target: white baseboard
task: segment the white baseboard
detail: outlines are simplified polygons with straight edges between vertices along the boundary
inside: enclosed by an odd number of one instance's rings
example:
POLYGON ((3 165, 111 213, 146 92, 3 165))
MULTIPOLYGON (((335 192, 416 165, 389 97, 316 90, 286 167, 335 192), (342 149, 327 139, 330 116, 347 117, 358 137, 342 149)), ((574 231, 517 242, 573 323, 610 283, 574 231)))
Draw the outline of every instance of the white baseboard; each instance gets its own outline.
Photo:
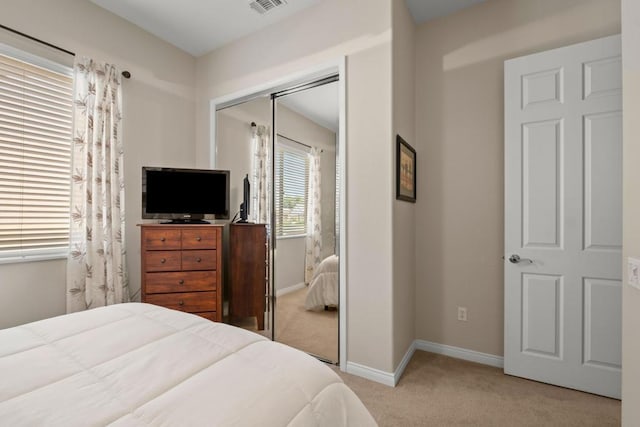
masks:
POLYGON ((305 283, 301 282, 301 283, 281 289, 276 290, 276 297, 278 297, 296 291, 305 287, 305 283))
POLYGON ((397 385, 408 364, 413 356, 416 349, 416 341, 414 340, 409 347, 402 360, 396 369, 394 373, 394 386, 397 385))
POLYGON ((397 384, 413 355, 416 349, 414 340, 409 347, 402 360, 394 372, 387 372, 352 362, 347 362, 346 372, 350 374, 356 375, 372 381, 374 381, 388 386, 395 387, 397 384))
POLYGON ((503 357, 475 351, 453 346, 445 345, 422 340, 415 340, 414 343, 415 349, 434 353, 482 364, 499 368, 503 368, 504 364, 503 357))
POLYGON ((504 363, 502 357, 463 348, 430 342, 423 340, 414 340, 409 347, 402 360, 394 372, 387 372, 356 363, 352 362, 347 362, 345 371, 350 374, 357 376, 392 387, 396 386, 414 354, 416 350, 420 350, 491 366, 499 368, 503 368, 504 363))
POLYGON ((395 377, 394 373, 387 372, 383 371, 363 365, 352 362, 347 362, 346 371, 348 373, 354 375, 376 382, 389 386, 394 387, 395 385, 395 377))

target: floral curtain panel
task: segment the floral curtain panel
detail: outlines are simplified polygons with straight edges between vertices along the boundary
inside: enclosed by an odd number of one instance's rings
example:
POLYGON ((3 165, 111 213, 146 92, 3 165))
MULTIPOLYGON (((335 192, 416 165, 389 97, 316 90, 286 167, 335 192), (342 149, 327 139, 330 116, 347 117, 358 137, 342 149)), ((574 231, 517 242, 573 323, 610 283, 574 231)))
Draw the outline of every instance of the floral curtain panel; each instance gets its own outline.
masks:
POLYGON ((259 125, 252 125, 253 139, 253 164, 252 189, 254 193, 252 200, 252 210, 254 221, 261 224, 267 224, 269 221, 269 197, 270 161, 269 157, 270 147, 270 127, 259 125))
POLYGON ((321 179, 320 156, 321 150, 317 148, 312 148, 309 154, 309 176, 308 189, 307 212, 306 254, 305 259, 305 283, 309 284, 313 277, 315 271, 321 261, 322 244, 321 223, 321 179))
POLYGON ((113 65, 103 64, 84 58, 79 58, 74 66, 74 123, 73 127, 71 232, 70 253, 67 264, 67 313, 129 301, 130 297, 126 272, 125 252, 123 150, 121 135, 121 75, 113 65))

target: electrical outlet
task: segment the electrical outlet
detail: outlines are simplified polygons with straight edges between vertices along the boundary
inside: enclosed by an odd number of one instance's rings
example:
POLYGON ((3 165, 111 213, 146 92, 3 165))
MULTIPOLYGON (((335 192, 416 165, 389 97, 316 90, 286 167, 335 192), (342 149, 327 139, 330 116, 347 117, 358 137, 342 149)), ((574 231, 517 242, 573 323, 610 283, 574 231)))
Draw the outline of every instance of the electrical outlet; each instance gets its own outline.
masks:
POLYGON ((457 308, 458 312, 458 320, 461 321, 467 321, 467 308, 465 307, 459 307, 457 308))

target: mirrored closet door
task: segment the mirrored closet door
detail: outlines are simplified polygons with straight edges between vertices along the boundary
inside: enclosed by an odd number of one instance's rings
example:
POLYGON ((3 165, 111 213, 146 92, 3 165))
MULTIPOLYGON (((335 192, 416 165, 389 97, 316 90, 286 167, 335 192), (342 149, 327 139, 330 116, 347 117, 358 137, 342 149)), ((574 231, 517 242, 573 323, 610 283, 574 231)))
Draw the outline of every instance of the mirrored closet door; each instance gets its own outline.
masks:
POLYGON ((273 222, 275 226, 274 289, 276 300, 274 314, 275 340, 307 352, 323 360, 333 363, 338 362, 339 261, 336 217, 338 208, 337 179, 338 91, 338 81, 331 79, 296 90, 285 91, 274 96, 274 198, 273 222))
POLYGON ((338 224, 339 212, 339 175, 337 166, 339 113, 337 76, 229 106, 216 112, 216 168, 231 170, 230 206, 232 215, 237 212, 238 216, 225 234, 232 259, 243 259, 244 263, 240 270, 229 260, 225 266, 225 319, 230 323, 262 334, 270 338, 307 352, 327 362, 337 363, 339 356, 339 282, 338 224), (264 264, 266 281, 254 280, 247 266, 255 267, 258 276, 261 253, 248 253, 247 246, 257 248, 263 238, 267 241, 264 264), (247 212, 247 224, 236 222, 247 212))
POLYGON ((221 109, 216 112, 216 169, 226 169, 230 171, 230 209, 232 220, 225 230, 224 237, 227 256, 224 267, 224 316, 225 322, 256 332, 273 340, 273 301, 271 294, 272 259, 271 218, 271 167, 273 151, 271 139, 272 108, 270 96, 265 95, 221 109))

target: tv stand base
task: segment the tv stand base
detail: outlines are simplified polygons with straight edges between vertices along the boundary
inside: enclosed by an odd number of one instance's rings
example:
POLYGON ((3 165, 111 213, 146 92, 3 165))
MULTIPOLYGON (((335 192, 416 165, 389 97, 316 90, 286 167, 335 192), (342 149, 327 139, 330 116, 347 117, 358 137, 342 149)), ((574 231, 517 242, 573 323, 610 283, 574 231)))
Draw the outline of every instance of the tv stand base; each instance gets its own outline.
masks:
POLYGON ((162 224, 210 224, 210 222, 205 220, 199 219, 173 219, 168 221, 160 222, 162 224))

